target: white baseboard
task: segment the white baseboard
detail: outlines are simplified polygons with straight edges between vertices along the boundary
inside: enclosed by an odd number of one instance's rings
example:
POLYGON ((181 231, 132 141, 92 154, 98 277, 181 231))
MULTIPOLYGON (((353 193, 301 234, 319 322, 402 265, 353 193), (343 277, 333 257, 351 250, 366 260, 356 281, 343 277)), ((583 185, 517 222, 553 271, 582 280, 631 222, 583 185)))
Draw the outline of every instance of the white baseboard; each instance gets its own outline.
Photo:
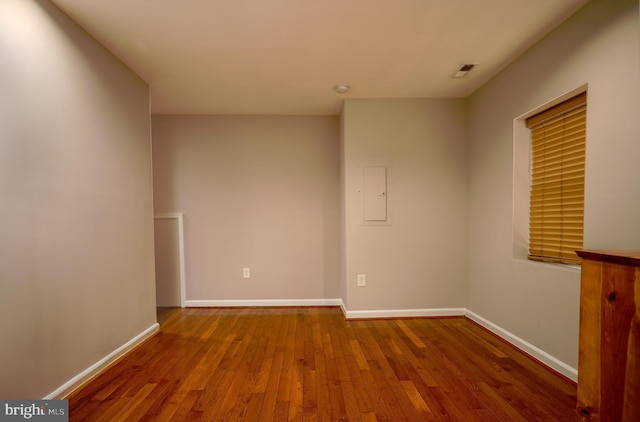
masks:
POLYGON ((293 307, 316 306, 342 306, 342 299, 277 299, 275 300, 185 300, 185 307, 293 307))
POLYGON ((347 319, 385 318, 419 317, 435 317, 458 316, 465 316, 466 308, 442 308, 420 309, 406 309, 384 310, 376 310, 348 311, 343 305, 343 311, 347 319))
POLYGON ((445 308, 423 309, 376 310, 352 311, 347 310, 346 306, 342 302, 341 306, 345 319, 389 318, 416 317, 435 317, 458 316, 465 316, 474 321, 483 327, 545 365, 572 380, 577 382, 577 369, 570 366, 544 351, 520 338, 512 333, 493 323, 473 312, 465 308, 445 308))
MULTIPOLYGON (((342 299, 283 299, 281 300, 187 300, 184 304, 188 307, 269 307, 322 306, 340 306, 346 319, 388 318, 465 316, 557 372, 576 382, 577 382, 577 370, 542 350, 466 308, 399 309, 395 310, 376 310, 348 311, 342 299)), ((159 330, 159 324, 155 323, 132 339, 68 381, 42 399, 60 399, 66 397, 121 357, 153 335, 159 330)))
POLYGON ((466 310, 466 316, 480 325, 498 336, 537 360, 561 374, 576 382, 578 378, 578 373, 577 369, 570 366, 535 346, 529 343, 508 331, 478 315, 471 311, 466 310))
POLYGON ((61 399, 69 395, 78 388, 97 375, 114 362, 123 356, 157 332, 159 329, 159 324, 155 323, 145 330, 100 360, 68 381, 57 389, 43 398, 44 400, 57 399, 61 399))
POLYGON ((348 311, 344 302, 341 298, 340 301, 340 307, 342 311, 344 317, 346 318, 347 314, 348 311))

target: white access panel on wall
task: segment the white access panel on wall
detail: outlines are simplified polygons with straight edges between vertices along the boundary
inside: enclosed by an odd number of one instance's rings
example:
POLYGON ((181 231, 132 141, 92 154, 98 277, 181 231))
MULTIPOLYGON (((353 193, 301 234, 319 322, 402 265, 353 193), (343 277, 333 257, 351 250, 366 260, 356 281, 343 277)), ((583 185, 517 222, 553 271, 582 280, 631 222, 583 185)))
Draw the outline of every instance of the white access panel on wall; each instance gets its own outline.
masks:
POLYGON ((364 167, 364 187, 363 191, 364 201, 364 220, 369 221, 385 221, 387 218, 387 205, 386 200, 387 196, 386 185, 386 167, 364 167))

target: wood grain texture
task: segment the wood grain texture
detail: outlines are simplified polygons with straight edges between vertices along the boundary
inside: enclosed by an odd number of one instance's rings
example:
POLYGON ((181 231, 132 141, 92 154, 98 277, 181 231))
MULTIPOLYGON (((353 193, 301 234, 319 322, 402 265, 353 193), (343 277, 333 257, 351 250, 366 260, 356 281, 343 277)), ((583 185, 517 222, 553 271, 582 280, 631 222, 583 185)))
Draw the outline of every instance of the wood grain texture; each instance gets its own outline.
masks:
POLYGON ((575 420, 576 385, 542 367, 533 360, 465 318, 429 318, 346 321, 339 308, 331 307, 305 308, 200 308, 159 310, 160 332, 69 397, 70 421, 183 421, 192 420, 225 421, 564 421, 575 420))
POLYGON ((640 259, 640 250, 633 251, 578 251, 579 256, 583 257, 581 280, 581 306, 577 412, 579 421, 608 422, 640 422, 640 259))
POLYGON ((635 310, 629 331, 629 339, 627 353, 628 358, 626 363, 624 391, 623 420, 630 421, 640 421, 640 267, 635 267, 635 277, 634 300, 635 310))

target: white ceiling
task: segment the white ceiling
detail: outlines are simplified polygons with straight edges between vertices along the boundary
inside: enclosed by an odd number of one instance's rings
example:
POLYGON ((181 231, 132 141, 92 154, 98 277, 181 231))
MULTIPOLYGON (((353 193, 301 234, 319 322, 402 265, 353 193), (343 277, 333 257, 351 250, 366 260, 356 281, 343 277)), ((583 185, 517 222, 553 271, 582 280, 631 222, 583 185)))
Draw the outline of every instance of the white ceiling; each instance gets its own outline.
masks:
POLYGON ((454 98, 467 97, 552 29, 589 1, 587 0, 118 0, 51 0, 150 85, 152 112, 156 114, 286 114, 339 115, 343 98, 454 98), (478 64, 464 79, 452 79, 451 75, 461 63, 478 64), (352 88, 346 95, 333 92, 335 84, 349 84, 352 88))

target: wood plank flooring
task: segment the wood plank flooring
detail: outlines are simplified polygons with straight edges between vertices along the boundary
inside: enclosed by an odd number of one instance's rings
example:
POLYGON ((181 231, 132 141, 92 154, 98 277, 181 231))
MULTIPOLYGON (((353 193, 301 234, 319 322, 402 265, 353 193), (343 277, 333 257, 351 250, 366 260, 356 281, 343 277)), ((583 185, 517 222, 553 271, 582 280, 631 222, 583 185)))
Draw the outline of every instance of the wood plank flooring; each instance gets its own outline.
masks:
POLYGON ((465 318, 370 320, 347 321, 337 307, 305 308, 196 308, 159 310, 160 332, 69 397, 71 421, 396 421, 524 421, 575 421, 576 385, 551 372, 465 318))

